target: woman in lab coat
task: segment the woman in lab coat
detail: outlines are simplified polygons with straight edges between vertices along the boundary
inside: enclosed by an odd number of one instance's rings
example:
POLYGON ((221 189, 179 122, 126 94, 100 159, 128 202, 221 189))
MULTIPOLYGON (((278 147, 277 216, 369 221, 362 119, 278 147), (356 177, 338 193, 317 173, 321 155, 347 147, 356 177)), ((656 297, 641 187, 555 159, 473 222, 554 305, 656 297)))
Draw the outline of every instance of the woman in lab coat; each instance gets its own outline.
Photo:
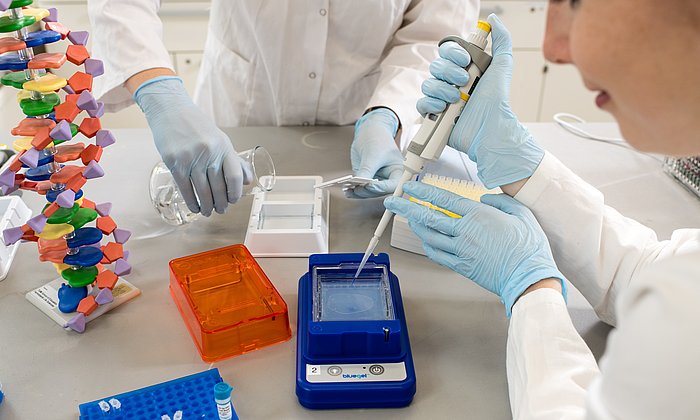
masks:
POLYGON ((92 22, 94 55, 105 61, 106 75, 95 80, 95 90, 108 111, 116 111, 136 101, 147 117, 158 150, 174 177, 190 209, 208 216, 214 209, 220 213, 239 199, 243 183, 249 182, 247 170, 228 137, 218 128, 251 125, 345 125, 357 122, 351 153, 353 173, 358 176, 381 179, 355 191, 354 197, 374 197, 393 192, 401 173, 402 157, 395 141, 402 125, 411 125, 418 115, 413 108, 411 98, 418 99, 429 61, 435 58, 437 42, 446 35, 465 33, 475 22, 478 11, 477 0, 452 1, 448 0, 323 0, 313 1, 275 0, 212 0, 208 34, 193 103, 173 69, 169 55, 162 41, 162 24, 158 16, 160 0, 90 0, 89 13, 92 22))
MULTIPOLYGON (((659 241, 654 231, 604 205, 604 196, 570 171, 552 155, 542 150, 509 109, 508 96, 512 63, 510 34, 497 18, 491 17, 494 59, 472 95, 451 136, 450 145, 466 153, 477 162, 480 177, 488 187, 500 186, 506 194, 484 196, 479 204, 427 185, 407 182, 405 192, 464 216, 460 220, 397 197, 385 200, 386 207, 407 218, 414 231, 422 238, 428 256, 499 295, 510 318, 506 361, 512 414, 517 419, 699 419, 700 411, 698 384, 700 369, 700 229, 678 229, 669 240, 659 241), (566 308, 566 280, 570 281, 591 304, 601 319, 615 327, 599 366, 572 324, 566 308)), ((639 150, 677 156, 700 155, 700 3, 693 0, 666 2, 651 0, 582 0, 578 1, 550 1, 544 51, 549 62, 576 64, 587 87, 599 93, 595 103, 615 117, 627 141, 639 150)), ((453 43, 441 46, 440 57, 430 65, 434 78, 422 86, 427 96, 417 103, 420 113, 438 112, 459 96, 452 84, 465 85, 465 72, 459 69, 470 61, 467 53, 453 43)))

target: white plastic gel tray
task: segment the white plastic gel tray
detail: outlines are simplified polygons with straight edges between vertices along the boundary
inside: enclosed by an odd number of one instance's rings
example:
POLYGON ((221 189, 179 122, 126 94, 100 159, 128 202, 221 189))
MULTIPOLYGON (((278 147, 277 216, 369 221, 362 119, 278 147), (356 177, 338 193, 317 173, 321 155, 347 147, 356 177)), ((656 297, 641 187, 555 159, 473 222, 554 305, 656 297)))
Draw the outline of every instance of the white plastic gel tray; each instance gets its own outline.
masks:
POLYGON ((244 244, 254 257, 308 257, 311 253, 328 253, 328 227, 327 223, 329 210, 328 202, 329 198, 328 192, 314 186, 324 180, 319 176, 277 176, 273 190, 268 192, 260 191, 255 193, 244 244))
MULTIPOLYGON (((19 196, 6 196, 0 198, 0 236, 5 229, 21 226, 31 217, 31 211, 22 200, 19 196)), ((7 276, 13 260, 21 241, 8 246, 3 243, 5 242, 0 241, 0 282, 7 276)))

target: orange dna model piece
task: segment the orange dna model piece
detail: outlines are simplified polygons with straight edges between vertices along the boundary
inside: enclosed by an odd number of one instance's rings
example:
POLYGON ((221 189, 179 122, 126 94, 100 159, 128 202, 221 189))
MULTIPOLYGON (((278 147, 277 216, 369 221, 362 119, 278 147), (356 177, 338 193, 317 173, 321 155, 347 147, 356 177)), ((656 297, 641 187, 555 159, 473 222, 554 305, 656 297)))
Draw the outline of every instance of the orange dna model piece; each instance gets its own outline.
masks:
POLYGON ((291 339, 287 305, 245 246, 239 244, 175 259, 170 262, 170 291, 203 360, 211 363, 291 339))

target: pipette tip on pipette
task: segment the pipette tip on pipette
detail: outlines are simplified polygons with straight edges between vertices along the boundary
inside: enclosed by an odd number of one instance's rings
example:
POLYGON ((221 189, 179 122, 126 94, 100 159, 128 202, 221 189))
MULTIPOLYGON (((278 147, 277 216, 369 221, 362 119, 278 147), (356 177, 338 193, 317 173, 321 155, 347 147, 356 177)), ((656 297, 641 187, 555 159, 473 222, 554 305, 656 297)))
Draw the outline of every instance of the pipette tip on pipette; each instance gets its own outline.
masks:
POLYGON ((372 254, 379 241, 379 237, 373 236, 365 252, 358 268, 353 278, 353 283, 358 278, 368 259, 372 254))

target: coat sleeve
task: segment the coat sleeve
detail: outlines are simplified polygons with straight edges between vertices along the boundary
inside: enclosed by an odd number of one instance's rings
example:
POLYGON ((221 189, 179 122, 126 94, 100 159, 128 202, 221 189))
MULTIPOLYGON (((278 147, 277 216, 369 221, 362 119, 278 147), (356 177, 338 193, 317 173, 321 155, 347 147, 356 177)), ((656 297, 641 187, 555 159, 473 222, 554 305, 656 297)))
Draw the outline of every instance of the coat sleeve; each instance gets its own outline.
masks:
POLYGON ((629 419, 646 420, 668 418, 684 420, 697 419, 700 412, 700 401, 697 389, 697 379, 700 375, 700 364, 697 359, 700 352, 700 339, 696 333, 700 320, 698 301, 700 297, 700 253, 694 252, 669 258, 645 270, 638 282, 630 286, 616 306, 619 320, 617 328, 610 334, 600 366, 602 374, 592 384, 587 397, 588 419, 629 419))
POLYGON ((162 34, 162 23, 158 15, 161 0, 89 0, 88 5, 88 12, 93 30, 92 37, 92 55, 104 61, 105 74, 95 79, 95 96, 105 103, 105 110, 112 112, 117 111, 133 103, 131 95, 124 86, 125 81, 135 74, 151 68, 173 68, 170 57, 163 43, 162 34))
POLYGON ((587 390, 599 373, 597 364, 591 352, 572 324, 562 294, 551 289, 541 289, 524 296, 514 305, 508 333, 507 352, 506 361, 510 402, 514 419, 583 419, 585 415, 585 406, 587 390))
POLYGON ((617 327, 610 335, 599 369, 587 346, 573 327, 563 299, 559 293, 550 289, 537 290, 521 298, 514 306, 508 335, 507 370, 511 410, 515 419, 580 419, 603 420, 626 419, 648 420, 665 418, 696 419, 700 410, 700 401, 697 397, 697 379, 700 375, 700 364, 696 361, 700 350, 700 340, 695 332, 700 321, 700 312, 697 308, 700 291, 700 252, 690 252, 665 259, 641 271, 640 278, 625 291, 615 306, 619 321, 617 327))
POLYGON ((412 125, 419 116, 414 106, 421 95, 421 83, 430 77, 429 68, 430 62, 437 58, 437 44, 444 36, 457 35, 464 37, 476 23, 480 3, 476 0, 453 1, 449 0, 414 0, 410 4, 404 14, 403 22, 395 34, 380 65, 380 77, 376 88, 367 107, 385 106, 391 108, 398 116, 403 126, 412 125))
POLYGON ((682 252, 700 249, 697 239, 699 229, 684 229, 675 231, 670 240, 659 241, 654 231, 632 219, 626 218, 610 207, 605 205, 603 194, 577 176, 552 155, 547 153, 537 169, 515 198, 530 208, 548 237, 555 260, 560 270, 583 295, 593 307, 601 320, 612 325, 616 322, 614 304, 621 292, 637 280, 639 273, 651 264, 682 252))

